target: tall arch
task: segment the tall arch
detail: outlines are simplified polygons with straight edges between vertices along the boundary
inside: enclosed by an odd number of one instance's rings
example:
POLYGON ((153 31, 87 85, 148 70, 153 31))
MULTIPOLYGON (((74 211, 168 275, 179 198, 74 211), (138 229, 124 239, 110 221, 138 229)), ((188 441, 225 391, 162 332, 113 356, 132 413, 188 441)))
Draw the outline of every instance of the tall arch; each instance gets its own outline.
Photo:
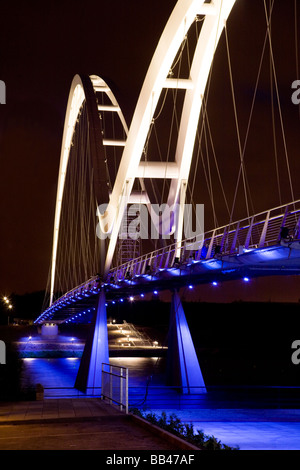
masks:
POLYGON ((101 231, 109 238, 103 263, 102 275, 108 273, 112 263, 124 211, 130 199, 135 179, 159 178, 162 170, 171 181, 168 199, 168 205, 180 204, 180 211, 177 219, 176 236, 179 248, 182 238, 183 216, 183 207, 185 200, 187 181, 189 174, 199 116, 201 110, 202 100, 217 45, 227 19, 236 0, 216 0, 212 3, 205 3, 205 0, 179 0, 176 5, 166 25, 151 62, 141 90, 129 130, 119 107, 109 87, 100 77, 94 76, 89 77, 75 76, 72 83, 68 101, 62 145, 56 205, 53 242, 50 296, 50 305, 53 300, 56 258, 62 199, 70 149, 75 126, 82 104, 86 101, 91 129, 91 147, 94 166, 97 170, 97 175, 95 188, 99 203, 108 205, 106 211, 98 214, 101 231), (141 158, 149 130, 159 98, 163 89, 184 89, 185 97, 178 135, 175 162, 141 162, 141 158), (192 23, 198 15, 203 15, 203 23, 194 54, 189 79, 175 79, 168 77, 171 66, 192 23), (126 134, 126 140, 105 142, 99 119, 95 91, 105 92, 118 113, 126 134), (116 145, 125 147, 110 196, 107 188, 104 145, 116 145))
POLYGON ((216 0, 212 3, 207 3, 203 0, 179 0, 176 5, 166 25, 151 62, 136 106, 108 207, 106 212, 100 221, 103 232, 110 233, 110 240, 105 263, 105 273, 110 269, 116 244, 119 230, 125 208, 130 196, 135 178, 139 176, 151 178, 157 178, 161 170, 172 180, 168 199, 169 206, 179 202, 180 208, 177 230, 177 239, 180 244, 182 236, 183 212, 183 206, 185 199, 186 185, 189 174, 196 132, 202 101, 215 51, 226 21, 236 0, 216 0), (166 88, 184 89, 186 93, 178 137, 175 163, 153 162, 146 165, 140 161, 147 136, 161 92, 166 88), (173 79, 168 77, 168 73, 186 35, 197 15, 204 15, 204 21, 196 48, 191 69, 191 73, 189 79, 173 79))

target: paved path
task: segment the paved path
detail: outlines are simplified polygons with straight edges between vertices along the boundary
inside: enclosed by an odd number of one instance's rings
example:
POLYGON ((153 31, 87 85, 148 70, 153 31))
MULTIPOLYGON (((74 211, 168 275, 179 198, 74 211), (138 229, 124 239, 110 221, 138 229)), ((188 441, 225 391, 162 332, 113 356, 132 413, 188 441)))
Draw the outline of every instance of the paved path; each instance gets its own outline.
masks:
POLYGON ((80 450, 161 450, 196 449, 187 443, 146 423, 142 420, 130 414, 126 414, 96 398, 80 399, 54 399, 28 402, 6 403, 0 403, 0 450, 65 450, 69 449, 80 450))

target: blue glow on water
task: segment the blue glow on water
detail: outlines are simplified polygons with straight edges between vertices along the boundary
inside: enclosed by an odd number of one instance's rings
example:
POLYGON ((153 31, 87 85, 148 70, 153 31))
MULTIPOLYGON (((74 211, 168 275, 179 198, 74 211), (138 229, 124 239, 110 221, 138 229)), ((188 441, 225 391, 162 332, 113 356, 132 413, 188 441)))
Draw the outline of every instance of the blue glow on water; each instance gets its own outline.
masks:
POLYGON ((24 386, 31 386, 40 383, 46 388, 50 389, 59 388, 70 388, 74 387, 76 377, 80 361, 80 358, 25 358, 23 361, 22 381, 24 386))
MULTIPOLYGON (((24 358, 23 363, 22 382, 24 387, 32 386, 38 383, 42 384, 46 390, 46 394, 56 396, 57 394, 70 393, 74 386, 81 358, 73 357, 68 358, 24 358)), ((136 387, 145 387, 150 376, 153 382, 160 385, 164 384, 164 360, 156 357, 122 357, 118 358, 110 358, 110 363, 129 368, 129 386, 133 388, 136 387)), ((77 393, 74 389, 73 393, 77 393)))

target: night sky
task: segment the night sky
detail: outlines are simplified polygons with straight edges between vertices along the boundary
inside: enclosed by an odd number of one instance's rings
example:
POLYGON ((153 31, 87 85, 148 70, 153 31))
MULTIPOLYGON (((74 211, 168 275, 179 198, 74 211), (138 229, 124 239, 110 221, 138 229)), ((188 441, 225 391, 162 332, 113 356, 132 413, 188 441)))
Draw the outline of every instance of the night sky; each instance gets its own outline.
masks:
MULTIPOLYGON (((130 122, 147 69, 164 26, 175 4, 175 0, 152 1, 129 0, 97 1, 65 0, 48 2, 15 0, 1 5, 0 54, 0 79, 5 81, 7 89, 6 104, 0 106, 0 201, 1 221, 0 244, 0 294, 32 292, 45 289, 47 280, 52 246, 52 235, 61 141, 69 89, 74 75, 78 73, 99 75, 108 80, 128 122, 130 122)), ((265 28, 263 0, 238 0, 231 18, 229 32, 239 114, 241 118, 241 134, 245 135, 247 120, 265 28)), ((295 49, 294 0, 275 0, 272 29, 278 79, 296 199, 300 197, 299 185, 296 176, 299 172, 299 110, 291 101, 291 83, 298 78, 295 49)), ((257 119, 249 146, 250 178, 257 182, 257 168, 262 179, 256 186, 254 194, 256 212, 279 205, 275 185, 271 186, 267 195, 260 192, 271 179, 262 158, 270 146, 264 147, 265 124, 271 120, 264 112, 264 106, 269 99, 267 78, 269 71, 267 62, 258 95, 257 119)), ((228 69, 223 40, 220 45, 219 58, 215 65, 215 76, 211 90, 211 119, 215 119, 217 133, 219 128, 221 133, 216 145, 218 153, 224 150, 224 161, 228 166, 236 147, 228 127, 226 114, 231 98, 229 86, 225 79, 228 69)), ((298 300, 300 296, 300 282, 297 278, 272 281, 255 281, 250 297, 263 296, 256 300, 298 300), (276 286, 277 297, 272 293, 271 284, 276 286)), ((282 191, 283 203, 291 201, 288 185, 283 172, 282 191)), ((205 293, 202 289, 198 297, 204 299, 205 293)), ((283 153, 282 144, 278 144, 279 152, 283 153)))

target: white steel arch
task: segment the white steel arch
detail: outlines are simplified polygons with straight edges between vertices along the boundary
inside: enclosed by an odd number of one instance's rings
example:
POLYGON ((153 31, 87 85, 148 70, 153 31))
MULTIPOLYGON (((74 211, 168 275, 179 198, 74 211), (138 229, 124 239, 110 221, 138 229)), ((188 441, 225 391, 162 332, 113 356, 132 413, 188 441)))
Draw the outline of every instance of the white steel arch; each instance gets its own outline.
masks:
POLYGON ((159 174, 159 165, 164 174, 167 171, 171 174, 171 183, 168 201, 169 206, 179 202, 181 209, 178 220, 177 235, 178 247, 182 238, 183 207, 196 133, 202 101, 215 51, 226 21, 236 0, 215 0, 210 3, 204 3, 204 0, 179 0, 176 5, 167 23, 157 47, 148 70, 137 104, 128 134, 126 143, 107 210, 100 219, 101 230, 110 236, 104 270, 104 275, 110 269, 117 241, 118 234, 125 208, 130 196, 135 178, 142 175, 154 178, 159 174), (165 88, 177 88, 185 89, 186 93, 178 138, 175 163, 156 162, 147 164, 147 175, 145 175, 143 165, 140 161, 149 129, 161 92, 165 88), (180 80, 168 78, 168 74, 177 53, 190 27, 197 15, 205 15, 204 21, 196 48, 189 78, 180 80))
MULTIPOLYGON (((118 115, 123 127, 125 133, 128 134, 128 128, 124 116, 112 91, 105 81, 97 75, 92 75, 87 79, 77 75, 73 78, 70 90, 67 106, 63 135, 61 150, 59 173, 57 190, 55 214, 51 263, 50 284, 50 305, 53 303, 54 291, 56 265, 61 213, 66 175, 75 126, 83 104, 85 100, 89 98, 99 112, 111 111, 115 111, 118 115), (90 87, 94 93, 105 93, 112 105, 101 106, 97 106, 96 96, 91 96, 90 87)), ((102 135, 96 134, 95 138, 103 142, 98 142, 99 145, 119 145, 115 142, 106 142, 102 135)), ((102 203, 107 201, 98 201, 102 203)), ((99 123, 99 131, 101 129, 99 123)))
MULTIPOLYGON (((159 178, 162 173, 171 180, 168 202, 169 207, 178 202, 182 209, 185 199, 186 187, 189 174, 196 133, 202 101, 215 51, 226 21, 236 0, 215 0, 209 4, 203 0, 178 0, 176 5, 167 23, 150 64, 135 110, 129 131, 117 101, 106 82, 96 75, 90 76, 94 91, 106 93, 112 104, 97 107, 100 113, 113 110, 117 112, 127 138, 123 141, 107 140, 100 136, 101 145, 125 146, 108 204, 107 209, 102 215, 97 211, 102 232, 109 237, 103 274, 105 275, 110 269, 125 208, 130 199, 135 178, 139 178, 143 189, 143 178, 159 178), (166 88, 185 89, 185 97, 179 131, 175 158, 175 162, 140 162, 147 136, 161 92, 166 88), (189 79, 174 79, 167 77, 173 62, 190 27, 197 15, 205 16, 195 51, 189 79)), ((62 202, 65 180, 73 134, 80 110, 86 98, 86 91, 80 75, 75 75, 70 90, 66 114, 61 153, 55 215, 50 286, 50 306, 53 300, 57 250, 62 202)), ((176 231, 179 250, 182 233, 183 210, 180 211, 176 231)))

